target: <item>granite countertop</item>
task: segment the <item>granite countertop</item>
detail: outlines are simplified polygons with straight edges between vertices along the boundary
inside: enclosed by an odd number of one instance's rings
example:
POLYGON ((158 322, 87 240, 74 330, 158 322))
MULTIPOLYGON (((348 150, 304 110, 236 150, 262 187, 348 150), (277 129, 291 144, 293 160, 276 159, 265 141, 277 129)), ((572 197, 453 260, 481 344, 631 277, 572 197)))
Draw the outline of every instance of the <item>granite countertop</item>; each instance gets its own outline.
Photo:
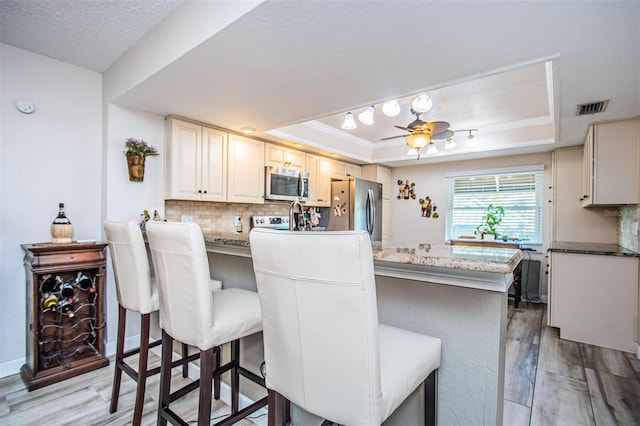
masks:
MULTIPOLYGON (((426 266, 483 272, 504 273, 511 273, 522 259, 522 251, 515 249, 441 245, 420 244, 408 247, 401 247, 379 242, 374 242, 372 247, 374 261, 381 261, 395 263, 426 266)), ((232 234, 226 235, 220 234, 212 235, 204 234, 206 246, 214 251, 218 248, 247 249, 246 255, 250 256, 249 240, 243 239, 243 234, 232 234)))
POLYGON ((420 265, 454 269, 474 271, 500 273, 512 273, 523 257, 521 250, 516 249, 462 246, 419 244, 411 247, 400 247, 385 243, 375 242, 373 246, 373 257, 375 261, 381 261, 416 265, 420 265))
POLYGON ((619 256, 638 257, 639 254, 616 244, 604 243, 590 243, 576 242, 554 241, 548 249, 549 252, 572 253, 581 254, 600 255, 619 256))

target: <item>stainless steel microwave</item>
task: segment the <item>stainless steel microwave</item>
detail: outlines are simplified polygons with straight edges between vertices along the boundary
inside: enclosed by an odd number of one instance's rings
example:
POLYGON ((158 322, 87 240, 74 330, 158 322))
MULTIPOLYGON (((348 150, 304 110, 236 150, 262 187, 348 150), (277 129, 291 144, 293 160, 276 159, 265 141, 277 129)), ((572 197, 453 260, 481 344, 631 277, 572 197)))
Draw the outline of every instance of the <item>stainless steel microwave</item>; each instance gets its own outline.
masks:
POLYGON ((270 166, 265 166, 265 199, 277 201, 308 201, 309 193, 308 195, 309 173, 283 168, 277 168, 270 166))

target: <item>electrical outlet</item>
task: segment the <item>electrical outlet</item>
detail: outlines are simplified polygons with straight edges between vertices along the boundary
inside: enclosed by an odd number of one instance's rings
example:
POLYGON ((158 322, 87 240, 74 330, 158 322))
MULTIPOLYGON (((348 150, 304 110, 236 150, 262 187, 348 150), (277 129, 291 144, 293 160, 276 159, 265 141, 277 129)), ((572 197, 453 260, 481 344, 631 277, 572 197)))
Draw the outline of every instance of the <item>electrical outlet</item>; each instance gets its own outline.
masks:
POLYGON ((181 222, 189 222, 187 223, 193 222, 193 217, 189 215, 181 215, 181 222))

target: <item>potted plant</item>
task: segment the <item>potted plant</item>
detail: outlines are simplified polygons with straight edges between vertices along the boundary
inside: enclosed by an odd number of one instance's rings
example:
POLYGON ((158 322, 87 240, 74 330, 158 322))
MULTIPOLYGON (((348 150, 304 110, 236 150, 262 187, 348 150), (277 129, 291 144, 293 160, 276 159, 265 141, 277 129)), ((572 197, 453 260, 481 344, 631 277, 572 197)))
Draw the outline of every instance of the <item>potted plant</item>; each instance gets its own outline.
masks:
POLYGON ((481 235, 483 239, 488 240, 494 240, 497 238, 498 234, 496 227, 501 223, 504 215, 504 208, 501 206, 495 206, 492 204, 490 204, 484 217, 484 222, 477 227, 475 231, 476 235, 481 235))
POLYGON ((128 138, 125 143, 126 148, 125 155, 126 153, 130 181, 143 181, 144 175, 145 157, 151 155, 158 155, 157 149, 146 142, 142 139, 128 138))

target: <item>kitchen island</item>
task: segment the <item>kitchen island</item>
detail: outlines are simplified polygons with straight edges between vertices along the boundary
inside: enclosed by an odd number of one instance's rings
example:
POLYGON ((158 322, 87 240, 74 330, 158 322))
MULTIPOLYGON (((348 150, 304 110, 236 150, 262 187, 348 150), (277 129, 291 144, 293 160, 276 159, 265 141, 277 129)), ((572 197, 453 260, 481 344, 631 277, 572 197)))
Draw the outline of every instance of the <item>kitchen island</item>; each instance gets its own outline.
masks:
MULTIPOLYGON (((512 249, 420 244, 413 247, 399 247, 375 242, 373 248, 379 315, 380 322, 404 328, 442 339, 442 360, 438 375, 438 423, 442 425, 498 425, 502 424, 504 391, 505 345, 507 317, 507 291, 513 278, 513 271, 522 259, 521 251, 512 249)), ((205 236, 210 257, 211 276, 226 283, 239 282, 255 290, 249 241, 205 236)), ((423 391, 420 387, 384 424, 422 424, 423 391)), ((294 424, 313 424, 313 419, 306 412, 293 408, 294 424)))

